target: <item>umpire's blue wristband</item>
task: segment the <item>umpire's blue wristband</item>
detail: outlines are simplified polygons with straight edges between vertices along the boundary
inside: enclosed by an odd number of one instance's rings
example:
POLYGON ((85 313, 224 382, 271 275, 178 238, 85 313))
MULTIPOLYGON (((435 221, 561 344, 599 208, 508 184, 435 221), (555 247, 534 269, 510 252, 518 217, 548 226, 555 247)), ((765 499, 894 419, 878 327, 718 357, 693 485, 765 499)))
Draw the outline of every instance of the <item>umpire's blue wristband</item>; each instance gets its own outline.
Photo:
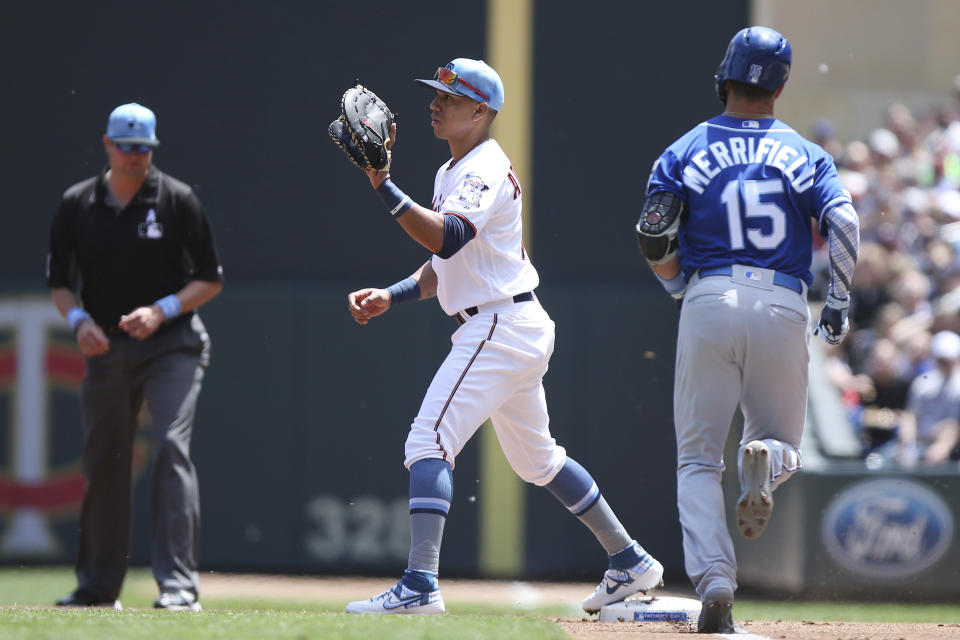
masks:
POLYGON ((390 178, 386 178, 380 186, 375 190, 392 216, 398 218, 410 208, 414 203, 411 198, 404 193, 394 184, 390 178))
POLYGON ((392 303, 400 303, 415 300, 419 300, 421 295, 421 290, 418 281, 411 277, 407 278, 392 285, 385 290, 390 294, 392 303))
POLYGON ((84 321, 89 320, 92 322, 92 318, 85 310, 78 306, 76 306, 67 311, 66 318, 73 332, 76 332, 80 324, 84 321))
POLYGON ((668 280, 663 278, 654 272, 654 274, 660 282, 664 288, 670 295, 675 297, 684 291, 687 285, 687 282, 681 270, 675 277, 668 280))
POLYGON ((169 295, 157 300, 154 304, 160 308, 166 321, 177 316, 181 313, 181 305, 179 299, 173 294, 169 295))

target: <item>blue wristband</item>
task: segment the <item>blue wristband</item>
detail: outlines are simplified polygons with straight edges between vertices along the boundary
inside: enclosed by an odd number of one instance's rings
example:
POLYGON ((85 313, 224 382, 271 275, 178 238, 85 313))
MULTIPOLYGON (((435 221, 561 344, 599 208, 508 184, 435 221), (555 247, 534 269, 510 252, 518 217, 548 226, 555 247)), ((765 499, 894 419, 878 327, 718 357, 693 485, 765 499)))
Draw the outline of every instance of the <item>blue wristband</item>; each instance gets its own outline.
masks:
POLYGON ((181 313, 181 305, 178 298, 173 293, 157 300, 154 304, 160 308, 166 321, 177 316, 181 313))
POLYGON ((676 297, 685 290, 687 283, 682 271, 674 277, 668 280, 655 273, 654 274, 668 293, 672 296, 676 297))
POLYGON ((392 285, 385 290, 390 294, 392 303, 397 303, 419 300, 421 295, 421 290, 418 282, 413 277, 409 277, 392 285))
POLYGON ((392 216, 398 218, 410 208, 414 203, 411 198, 404 193, 394 184, 390 178, 386 178, 383 183, 375 190, 392 216))
POLYGON ((89 320, 92 322, 92 318, 85 310, 78 306, 76 306, 67 311, 66 318, 73 332, 76 332, 80 324, 84 321, 89 320))

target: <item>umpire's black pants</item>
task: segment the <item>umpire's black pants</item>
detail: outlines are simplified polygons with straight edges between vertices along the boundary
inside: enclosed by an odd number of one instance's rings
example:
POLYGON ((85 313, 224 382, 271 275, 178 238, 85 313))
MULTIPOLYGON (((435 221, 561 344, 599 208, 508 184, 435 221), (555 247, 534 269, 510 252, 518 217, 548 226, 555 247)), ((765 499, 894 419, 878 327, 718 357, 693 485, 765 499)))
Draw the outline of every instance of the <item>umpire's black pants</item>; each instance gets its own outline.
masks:
POLYGON ((189 457, 190 442, 201 381, 209 361, 209 338, 198 315, 180 317, 142 342, 124 335, 110 336, 110 349, 105 355, 89 358, 81 392, 84 435, 83 464, 86 486, 80 517, 77 568, 78 588, 106 602, 118 598, 128 565, 131 538, 132 466, 138 414, 145 399, 150 416, 153 470, 152 485, 152 570, 160 589, 185 589, 198 595, 198 575, 199 491, 196 471, 189 457))

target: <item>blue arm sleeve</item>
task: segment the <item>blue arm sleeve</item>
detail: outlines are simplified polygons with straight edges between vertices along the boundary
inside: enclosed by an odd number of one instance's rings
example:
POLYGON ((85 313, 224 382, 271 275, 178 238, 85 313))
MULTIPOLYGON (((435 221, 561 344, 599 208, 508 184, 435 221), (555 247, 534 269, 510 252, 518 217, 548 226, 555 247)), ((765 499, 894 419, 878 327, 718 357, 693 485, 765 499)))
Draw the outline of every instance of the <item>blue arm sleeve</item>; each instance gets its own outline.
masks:
POLYGON ((442 248, 436 255, 443 259, 448 259, 458 252, 466 243, 475 237, 475 230, 457 215, 444 215, 444 240, 442 248))

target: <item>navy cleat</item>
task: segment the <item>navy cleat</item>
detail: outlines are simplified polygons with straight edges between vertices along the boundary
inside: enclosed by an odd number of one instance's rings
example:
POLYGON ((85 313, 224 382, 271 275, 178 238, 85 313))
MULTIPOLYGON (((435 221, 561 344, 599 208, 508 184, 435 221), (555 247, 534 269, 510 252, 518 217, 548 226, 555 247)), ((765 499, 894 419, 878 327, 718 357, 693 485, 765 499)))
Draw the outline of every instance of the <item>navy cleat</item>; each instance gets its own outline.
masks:
POLYGON ((698 621, 698 633, 739 633, 733 623, 732 618, 733 591, 727 588, 718 588, 710 591, 704 597, 698 621))
POLYGON ((82 589, 78 589, 72 593, 57 600, 55 604, 59 607, 85 607, 104 608, 116 610, 123 610, 120 601, 115 599, 105 599, 97 597, 82 589))

